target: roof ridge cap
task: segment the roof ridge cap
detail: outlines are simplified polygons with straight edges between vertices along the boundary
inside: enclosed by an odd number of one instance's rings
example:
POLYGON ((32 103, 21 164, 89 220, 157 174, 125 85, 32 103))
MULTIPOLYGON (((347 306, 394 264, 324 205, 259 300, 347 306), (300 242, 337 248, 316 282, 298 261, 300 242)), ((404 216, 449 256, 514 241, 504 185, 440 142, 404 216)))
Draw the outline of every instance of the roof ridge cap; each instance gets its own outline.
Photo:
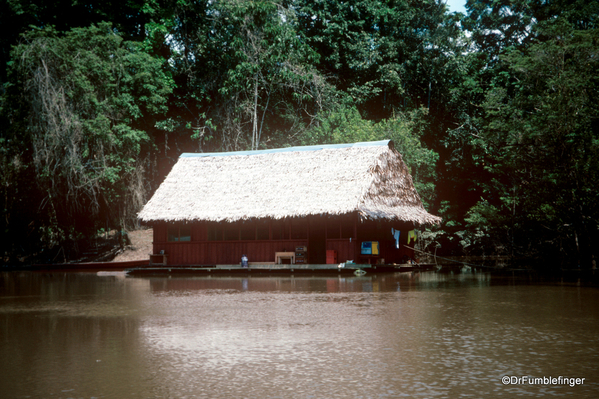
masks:
POLYGON ((394 148, 394 144, 392 140, 382 140, 378 141, 336 144, 328 144, 305 146, 299 146, 268 149, 263 150, 241 151, 218 152, 204 153, 182 153, 179 158, 196 158, 209 157, 232 156, 240 156, 259 155, 277 153, 293 152, 314 151, 330 149, 355 148, 366 147, 379 147, 386 146, 390 148, 394 148))

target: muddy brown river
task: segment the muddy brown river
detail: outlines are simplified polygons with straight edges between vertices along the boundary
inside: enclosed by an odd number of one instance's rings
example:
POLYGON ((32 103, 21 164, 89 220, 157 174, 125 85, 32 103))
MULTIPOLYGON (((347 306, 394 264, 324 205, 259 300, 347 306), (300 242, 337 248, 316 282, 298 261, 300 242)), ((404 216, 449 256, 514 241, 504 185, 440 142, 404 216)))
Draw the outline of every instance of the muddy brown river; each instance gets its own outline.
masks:
POLYGON ((575 282, 539 282, 520 276, 496 276, 486 272, 449 272, 397 273, 352 277, 282 276, 270 277, 126 277, 119 273, 0 272, 0 398, 430 398, 599 397, 599 289, 575 282))

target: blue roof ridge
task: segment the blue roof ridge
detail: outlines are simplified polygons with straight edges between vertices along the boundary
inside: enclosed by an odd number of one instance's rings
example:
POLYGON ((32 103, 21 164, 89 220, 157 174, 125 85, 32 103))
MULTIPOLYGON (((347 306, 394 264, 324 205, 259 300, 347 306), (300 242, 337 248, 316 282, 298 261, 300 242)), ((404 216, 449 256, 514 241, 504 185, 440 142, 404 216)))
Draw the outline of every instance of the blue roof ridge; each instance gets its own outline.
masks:
POLYGON ((218 152, 206 153, 182 153, 179 158, 207 157, 228 156, 257 155, 275 153, 308 151, 316 151, 326 149, 336 149, 354 147, 388 146, 393 148, 393 142, 390 140, 382 140, 380 141, 364 142, 340 144, 329 144, 305 146, 299 146, 283 148, 267 149, 263 150, 245 151, 218 152))

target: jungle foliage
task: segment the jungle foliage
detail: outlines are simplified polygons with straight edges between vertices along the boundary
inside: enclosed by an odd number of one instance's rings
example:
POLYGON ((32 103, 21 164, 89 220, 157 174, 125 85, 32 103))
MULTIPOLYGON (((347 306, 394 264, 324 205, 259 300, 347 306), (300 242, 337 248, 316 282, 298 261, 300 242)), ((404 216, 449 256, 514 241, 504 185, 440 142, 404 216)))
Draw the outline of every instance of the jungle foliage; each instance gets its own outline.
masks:
POLYGON ((182 152, 259 149, 295 145, 393 139, 409 167, 428 211, 443 216, 443 224, 427 231, 430 244, 440 254, 496 254, 547 261, 547 267, 590 266, 599 236, 599 58, 598 3, 581 0, 467 0, 467 14, 449 13, 442 0, 129 0, 120 2, 7 0, 0 3, 0 195, 0 247, 4 261, 17 262, 28 255, 48 253, 47 260, 63 260, 79 239, 94 236, 99 229, 133 227, 138 212, 182 152))

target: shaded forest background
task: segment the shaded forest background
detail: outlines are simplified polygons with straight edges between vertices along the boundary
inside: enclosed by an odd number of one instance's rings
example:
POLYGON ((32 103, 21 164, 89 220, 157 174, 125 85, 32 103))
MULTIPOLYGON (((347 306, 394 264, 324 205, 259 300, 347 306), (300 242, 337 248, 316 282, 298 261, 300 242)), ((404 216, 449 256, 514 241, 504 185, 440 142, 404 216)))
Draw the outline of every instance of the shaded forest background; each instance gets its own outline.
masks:
POLYGON ((4 0, 0 2, 0 246, 4 262, 17 263, 33 255, 46 260, 64 260, 81 241, 109 228, 136 228, 136 214, 164 178, 181 153, 257 149, 301 145, 393 139, 411 171, 428 211, 443 217, 443 224, 421 233, 429 249, 441 254, 502 255, 539 261, 546 267, 590 266, 599 246, 599 63, 598 1, 578 0, 467 0, 466 15, 449 12, 442 0, 283 0, 261 1, 227 0, 124 0, 120 1, 4 0))

